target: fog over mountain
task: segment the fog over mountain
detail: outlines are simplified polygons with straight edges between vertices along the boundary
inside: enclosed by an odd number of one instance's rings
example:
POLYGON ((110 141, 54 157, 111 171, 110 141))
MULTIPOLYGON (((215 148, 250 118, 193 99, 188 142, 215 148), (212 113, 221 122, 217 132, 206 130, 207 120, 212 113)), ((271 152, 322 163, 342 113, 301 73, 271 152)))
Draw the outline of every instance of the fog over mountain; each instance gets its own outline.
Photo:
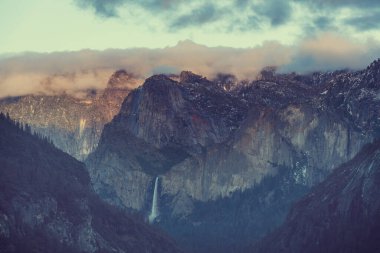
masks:
POLYGON ((176 46, 154 49, 141 48, 123 49, 110 49, 102 51, 92 50, 86 50, 67 52, 41 53, 26 52, 0 59, 0 97, 25 95, 30 94, 55 94, 65 92, 81 97, 86 89, 104 89, 108 79, 113 72, 118 69, 125 69, 136 76, 138 81, 128 84, 129 88, 135 88, 142 84, 144 79, 154 74, 167 73, 179 74, 180 70, 189 70, 212 79, 219 73, 227 73, 235 75, 240 80, 246 79, 251 80, 255 79, 262 68, 269 66, 277 66, 280 72, 294 72, 304 73, 318 71, 326 71, 346 68, 355 69, 363 68, 380 54, 380 44, 373 40, 369 40, 364 43, 357 42, 331 33, 324 33, 314 37, 308 38, 301 41, 296 45, 289 46, 276 41, 268 41, 259 46, 248 48, 212 47, 197 44, 189 40, 181 41, 176 46))

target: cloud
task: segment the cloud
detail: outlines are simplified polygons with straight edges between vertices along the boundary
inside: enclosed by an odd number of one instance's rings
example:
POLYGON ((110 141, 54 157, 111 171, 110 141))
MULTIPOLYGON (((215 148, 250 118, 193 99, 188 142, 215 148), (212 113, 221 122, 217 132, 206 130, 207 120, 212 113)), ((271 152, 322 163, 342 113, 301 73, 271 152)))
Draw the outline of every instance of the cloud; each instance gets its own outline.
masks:
POLYGON ((93 9, 96 14, 103 17, 117 17, 118 15, 118 8, 122 6, 127 2, 123 0, 105 0, 107 1, 101 0, 76 0, 77 5, 83 9, 88 8, 93 9))
POLYGON ((178 74, 182 70, 189 70, 211 79, 222 73, 234 74, 240 80, 246 79, 250 80, 254 79, 264 66, 278 66, 281 72, 289 72, 294 71, 302 73, 314 71, 323 71, 347 68, 358 69, 363 68, 380 55, 380 43, 376 41, 368 41, 364 43, 359 43, 331 33, 323 33, 318 36, 312 37, 292 46, 286 45, 273 41, 268 41, 259 46, 252 48, 209 47, 186 41, 179 42, 176 46, 159 49, 138 48, 134 49, 115 49, 102 51, 84 50, 75 52, 39 53, 29 53, 0 59, 0 97, 42 93, 47 94, 55 94, 64 92, 80 96, 86 89, 103 89, 112 73, 119 69, 125 69, 137 78, 129 86, 133 88, 143 83, 143 80, 153 74, 164 73, 178 74))
POLYGON ((323 30, 327 28, 330 28, 332 23, 332 18, 324 16, 320 16, 320 17, 315 18, 314 23, 315 26, 319 29, 323 30))
POLYGON ((175 30, 179 28, 184 28, 189 26, 193 26, 205 24, 213 21, 213 20, 221 18, 222 14, 222 10, 217 10, 215 6, 213 4, 207 3, 195 9, 191 10, 191 12, 180 16, 175 19, 170 25, 171 29, 175 30))
MULTIPOLYGON (((250 19, 267 18, 273 26, 278 26, 286 23, 291 16, 291 7, 288 1, 276 0, 261 1, 259 0, 250 1, 246 0, 220 1, 209 1, 206 3, 200 0, 187 1, 181 0, 143 0, 139 1, 127 0, 74 0, 81 9, 91 9, 98 15, 102 17, 119 17, 119 10, 130 9, 137 8, 144 11, 147 16, 152 15, 160 18, 162 22, 166 25, 167 29, 173 31, 204 24, 212 23, 215 21, 229 22, 228 27, 231 27, 235 19, 244 15, 243 19, 250 19)), ((128 15, 132 15, 130 12, 128 15)))
POLYGON ((119 17, 119 9, 124 7, 129 8, 140 7, 151 12, 157 12, 166 11, 178 6, 185 2, 184 0, 141 0, 137 1, 129 0, 75 0, 76 4, 83 9, 89 9, 94 10, 95 14, 99 15, 103 17, 119 17))
POLYGON ((248 3, 249 5, 250 0, 235 0, 235 5, 240 8, 244 8, 247 7, 248 3))
POLYGON ((291 60, 288 64, 281 66, 280 71, 285 72, 296 71, 294 72, 304 73, 316 71, 327 71, 347 68, 356 70, 363 68, 372 61, 380 57, 380 47, 377 41, 367 41, 364 43, 358 43, 338 35, 330 33, 323 33, 316 37, 307 39, 299 45, 293 55, 291 60))
POLYGON ((272 26, 277 26, 285 24, 290 18, 292 13, 291 6, 288 1, 278 0, 268 0, 256 6, 254 6, 254 8, 258 14, 265 17, 269 19, 272 26))
POLYGON ((354 26, 360 29, 370 30, 379 28, 376 22, 379 18, 380 4, 379 0, 265 0, 213 0, 205 2, 200 0, 141 0, 137 1, 129 0, 74 0, 81 9, 90 9, 100 16, 113 18, 118 17, 122 19, 133 20, 136 14, 140 17, 145 15, 147 19, 153 18, 163 27, 163 32, 184 30, 190 28, 196 29, 201 25, 207 25, 211 30, 229 32, 233 30, 237 31, 246 32, 282 27, 296 26, 306 34, 311 32, 307 30, 312 27, 314 33, 333 29, 331 23, 335 20, 339 21, 336 27, 343 31, 350 26, 354 26), (352 12, 363 12, 362 16, 345 20, 341 15, 343 10, 348 10, 352 12), (128 11, 126 15, 119 14, 127 10, 137 10, 134 15, 132 11, 128 11), (305 26, 308 20, 315 20, 313 24, 305 26))
POLYGON ((81 71, 62 74, 52 74, 45 72, 25 72, 15 73, 5 76, 1 76, 0 81, 0 85, 1 89, 0 93, 0 97, 13 96, 18 96, 28 94, 51 94, 49 95, 67 93, 75 96, 80 97, 88 90, 103 88, 113 71, 109 70, 105 70, 97 69, 99 70, 81 72, 81 71))
POLYGON ((307 5, 312 6, 315 8, 320 8, 318 9, 325 8, 352 8, 352 7, 364 9, 371 9, 375 7, 379 7, 379 1, 377 0, 294 0, 295 2, 309 4, 307 5))
POLYGON ((180 71, 180 70, 173 66, 168 66, 163 65, 155 67, 152 70, 152 74, 172 74, 179 73, 180 71))
POLYGON ((361 30, 361 31, 365 30, 369 30, 380 29, 380 11, 374 13, 366 14, 360 16, 349 18, 345 20, 345 23, 356 28, 357 30, 361 30))

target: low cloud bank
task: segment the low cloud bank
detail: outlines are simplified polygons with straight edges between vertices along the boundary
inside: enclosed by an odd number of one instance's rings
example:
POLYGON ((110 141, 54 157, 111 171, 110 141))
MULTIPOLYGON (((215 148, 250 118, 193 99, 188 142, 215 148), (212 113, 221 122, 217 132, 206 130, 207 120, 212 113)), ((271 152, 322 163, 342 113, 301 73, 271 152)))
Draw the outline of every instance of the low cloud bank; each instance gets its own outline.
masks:
MULTIPOLYGON (((188 41, 179 42, 176 46, 159 49, 136 48, 132 49, 111 49, 102 51, 86 50, 74 52, 39 53, 26 53, 15 56, 11 56, 0 59, 0 97, 25 95, 26 94, 55 94, 63 92, 76 95, 88 89, 105 89, 108 79, 115 70, 124 69, 142 79, 158 73, 172 73, 177 74, 182 70, 189 70, 212 79, 219 73, 232 73, 239 79, 253 80, 264 66, 277 66, 281 72, 295 72, 304 73, 316 71, 326 71, 345 68, 358 69, 363 68, 375 59, 380 57, 380 44, 376 41, 367 41, 363 43, 357 43, 333 34, 325 33, 315 37, 307 39, 293 46, 283 45, 277 42, 267 42, 258 47, 241 49, 224 47, 208 47, 188 41)), ((133 84, 130 88, 134 88, 137 84, 133 84)))

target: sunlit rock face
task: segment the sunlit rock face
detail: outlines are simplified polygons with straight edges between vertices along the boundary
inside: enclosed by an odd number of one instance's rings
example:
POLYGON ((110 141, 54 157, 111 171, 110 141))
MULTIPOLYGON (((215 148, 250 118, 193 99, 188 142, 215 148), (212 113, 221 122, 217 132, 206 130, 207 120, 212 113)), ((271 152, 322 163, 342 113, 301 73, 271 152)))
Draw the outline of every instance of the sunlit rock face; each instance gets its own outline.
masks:
MULTIPOLYGON (((257 190, 251 202, 276 213, 276 217, 255 231, 256 240, 267 231, 280 224, 284 218, 292 200, 323 179, 337 166, 353 157, 363 145, 371 141, 378 135, 379 99, 373 94, 378 94, 378 81, 373 77, 377 67, 375 63, 368 69, 356 72, 342 71, 301 76, 294 74, 274 75, 228 90, 223 86, 188 72, 181 73, 178 80, 162 75, 157 75, 147 79, 142 86, 127 96, 118 115, 105 127, 98 148, 88 157, 87 162, 95 189, 105 199, 111 203, 146 213, 150 210, 155 176, 160 175, 161 225, 181 241, 181 235, 178 231, 195 233, 204 231, 207 226, 213 224, 221 239, 228 223, 232 230, 247 234, 255 227, 261 214, 256 213, 255 220, 245 222, 236 214, 246 212, 229 204, 228 200, 237 199, 253 210, 259 210, 244 201, 244 192, 257 190), (220 208, 219 213, 237 215, 234 220, 224 219, 213 221, 199 218, 198 207, 204 205, 214 206, 222 198, 226 207, 220 208), (276 183, 271 190, 260 186, 263 180, 268 178, 275 178, 276 183), (280 193, 281 197, 269 197, 263 203, 262 196, 270 196, 271 191, 280 193), (362 105, 363 101, 372 109, 369 113, 362 105), (273 211, 280 205, 283 211, 273 211)), ((201 237, 195 242, 202 244, 201 237)), ((246 241, 238 241, 243 245, 246 241)), ((233 250, 237 243, 229 249, 233 250)))
POLYGON ((102 91, 88 91, 87 96, 79 98, 68 95, 31 95, 14 98, 8 98, 0 100, 0 111, 7 113, 13 118, 21 122, 29 124, 33 130, 41 134, 50 138, 56 146, 71 155, 80 160, 84 160, 91 151, 97 146, 104 124, 108 122, 117 114, 124 99, 130 91, 130 87, 135 86, 136 80, 125 71, 121 70, 116 72, 112 75, 106 88, 102 91))

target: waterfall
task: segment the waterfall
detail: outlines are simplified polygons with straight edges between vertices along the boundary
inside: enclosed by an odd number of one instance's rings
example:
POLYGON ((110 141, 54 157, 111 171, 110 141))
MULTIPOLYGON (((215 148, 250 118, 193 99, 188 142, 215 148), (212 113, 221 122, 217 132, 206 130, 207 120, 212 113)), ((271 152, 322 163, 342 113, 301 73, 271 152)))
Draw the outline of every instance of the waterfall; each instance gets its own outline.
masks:
POLYGON ((157 217, 159 213, 158 212, 158 183, 159 179, 160 178, 156 177, 155 181, 153 197, 152 202, 151 212, 148 218, 149 219, 149 223, 153 223, 154 221, 157 217))

